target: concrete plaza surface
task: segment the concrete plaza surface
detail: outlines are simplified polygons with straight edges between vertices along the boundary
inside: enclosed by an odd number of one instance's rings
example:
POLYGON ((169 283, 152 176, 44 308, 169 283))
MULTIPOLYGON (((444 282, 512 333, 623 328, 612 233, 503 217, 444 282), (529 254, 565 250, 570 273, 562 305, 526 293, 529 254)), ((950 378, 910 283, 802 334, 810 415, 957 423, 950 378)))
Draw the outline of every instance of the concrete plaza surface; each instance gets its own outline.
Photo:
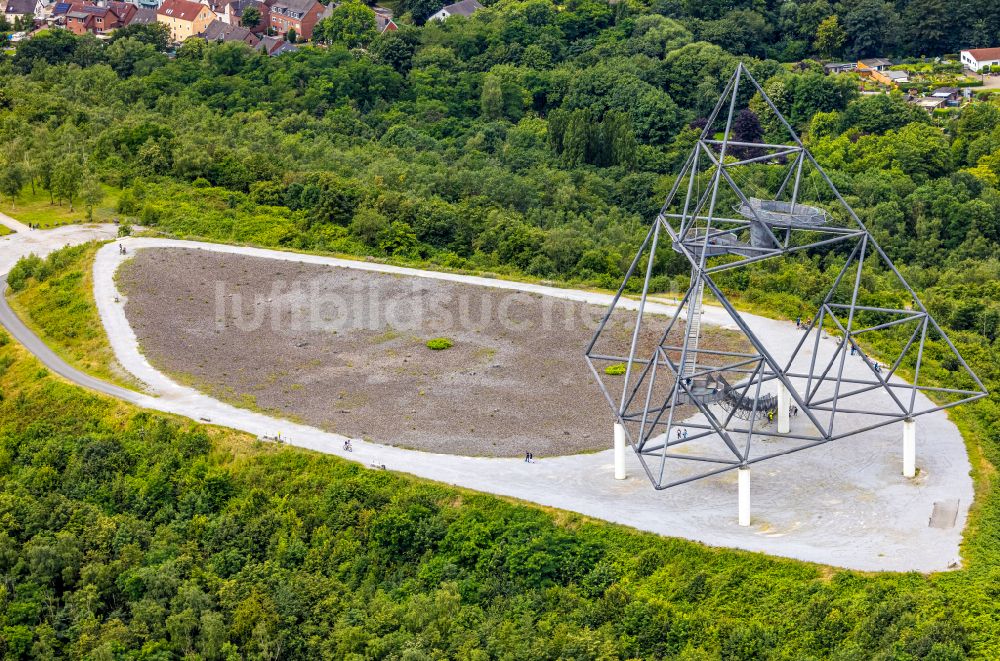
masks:
MULTIPOLYGON (((385 272, 529 292, 601 305, 610 303, 610 295, 404 268, 373 263, 250 248, 154 238, 124 239, 130 253, 122 257, 114 243, 99 250, 94 269, 95 298, 113 348, 122 366, 147 385, 147 395, 104 384, 96 389, 142 406, 246 431, 260 436, 280 434, 290 444, 447 483, 573 511, 655 533, 859 570, 936 571, 956 566, 962 534, 973 495, 970 467, 961 435, 942 411, 917 418, 917 479, 902 477, 902 432, 900 423, 755 465, 751 471, 751 527, 737 526, 736 471, 664 491, 653 490, 632 453, 628 453, 628 480, 614 481, 612 451, 543 459, 530 465, 518 459, 479 458, 427 453, 353 440, 354 452, 343 451, 343 436, 226 405, 193 389, 179 385, 153 368, 142 354, 127 318, 113 277, 121 263, 141 248, 191 247, 344 268, 385 272), (928 526, 935 503, 959 501, 956 524, 942 528, 928 526)), ((744 315, 752 330, 763 338, 778 360, 789 355, 801 335, 792 323, 744 315)), ((9 316, 0 320, 55 371, 79 383, 83 376, 43 349, 9 316)), ((730 319, 718 308, 707 307, 704 323, 733 327, 730 319)), ((849 358, 844 375, 863 376, 867 367, 859 359, 849 358)), ((827 337, 820 342, 819 359, 832 354, 837 344, 827 337)), ((671 307, 653 303, 648 308, 652 313, 669 314, 671 307)), ((612 441, 612 420, 609 411, 607 429, 593 430, 612 441)), ((845 427, 861 426, 844 413, 845 427)), ((792 431, 806 422, 802 415, 794 419, 792 431)), ((0 274, 10 269, 0 256, 0 274)), ((918 409, 930 404, 918 394, 918 409)), ((809 361, 812 352, 805 351, 799 360, 809 361)), ((106 236, 95 229, 93 239, 106 236)), ((92 377, 82 384, 94 388, 92 377)), ((49 249, 60 247, 62 236, 49 249)))
POLYGON ((118 227, 110 224, 67 225, 45 230, 31 230, 27 226, 0 212, 0 223, 16 233, 0 236, 0 275, 6 275, 18 260, 33 253, 42 256, 62 247, 82 243, 93 240, 108 240, 117 236, 118 227))

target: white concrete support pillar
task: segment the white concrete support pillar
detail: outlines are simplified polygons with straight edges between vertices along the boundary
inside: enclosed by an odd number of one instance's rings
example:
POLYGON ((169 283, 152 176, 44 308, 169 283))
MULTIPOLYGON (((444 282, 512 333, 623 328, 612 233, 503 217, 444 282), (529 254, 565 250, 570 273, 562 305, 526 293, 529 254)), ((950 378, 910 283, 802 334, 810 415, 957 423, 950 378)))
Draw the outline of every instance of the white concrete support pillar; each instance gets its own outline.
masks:
POLYGON ((739 525, 745 527, 750 525, 750 471, 749 467, 741 467, 738 471, 738 519, 739 525))
POLYGON ((915 477, 916 473, 915 459, 916 455, 916 433, 915 420, 911 419, 907 419, 903 421, 903 473, 904 477, 911 478, 915 477))
POLYGON ((784 383, 779 382, 777 395, 778 405, 777 417, 778 423, 778 433, 789 433, 790 429, 790 402, 791 398, 788 390, 784 383))
POLYGON ((626 436, 624 426, 620 423, 615 423, 614 428, 614 476, 616 480, 622 480, 626 479, 626 469, 625 465, 626 447, 626 436))

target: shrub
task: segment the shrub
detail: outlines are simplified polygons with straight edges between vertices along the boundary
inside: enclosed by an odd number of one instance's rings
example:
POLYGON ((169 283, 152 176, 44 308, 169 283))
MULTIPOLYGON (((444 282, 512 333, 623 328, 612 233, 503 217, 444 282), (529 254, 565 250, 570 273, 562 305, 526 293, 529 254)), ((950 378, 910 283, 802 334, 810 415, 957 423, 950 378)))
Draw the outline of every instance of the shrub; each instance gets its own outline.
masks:
POLYGON ((626 365, 623 363, 616 363, 606 367, 604 371, 608 375, 615 376, 624 375, 626 372, 626 365))
POLYGON ((23 290, 27 284, 28 279, 32 277, 37 277, 45 270, 45 265, 44 260, 36 255, 32 254, 20 259, 14 266, 9 273, 7 279, 10 289, 15 293, 23 290))
POLYGON ((452 340, 443 337, 439 337, 427 341, 426 345, 429 349, 437 351, 440 350, 445 350, 451 348, 453 344, 452 340))

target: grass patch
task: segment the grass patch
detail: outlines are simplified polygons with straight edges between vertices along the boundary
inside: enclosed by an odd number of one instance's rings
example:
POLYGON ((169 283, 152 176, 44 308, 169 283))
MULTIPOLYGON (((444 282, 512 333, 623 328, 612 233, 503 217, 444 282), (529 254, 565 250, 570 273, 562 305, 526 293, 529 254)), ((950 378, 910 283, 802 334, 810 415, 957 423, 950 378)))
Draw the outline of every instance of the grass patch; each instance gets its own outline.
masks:
POLYGON ((627 369, 625 363, 616 363, 608 366, 604 369, 605 374, 613 376, 618 376, 626 374, 627 369))
POLYGON ((382 333, 373 337, 371 342, 378 344, 386 343, 401 337, 401 333, 396 330, 389 327, 382 333))
POLYGON ((126 373, 116 360, 93 299, 93 264, 96 253, 102 244, 94 242, 55 251, 45 260, 34 257, 21 260, 9 276, 10 287, 8 298, 11 306, 30 329, 46 342, 53 351, 69 364, 100 379, 125 387, 136 388, 138 383, 126 373))
POLYGON ((426 345, 429 349, 437 351, 445 350, 451 348, 453 344, 452 340, 442 337, 430 339, 426 343, 426 345))
POLYGON ((13 231, 4 225, 0 224, 0 236, 2 236, 15 233, 13 231))
MULTIPOLYGON (((63 225, 86 222, 86 210, 82 200, 76 200, 72 212, 68 204, 52 204, 49 193, 37 187, 34 193, 27 186, 16 199, 13 209, 8 202, 2 210, 7 215, 25 224, 35 224, 44 229, 63 225)), ((119 189, 101 184, 106 196, 93 210, 93 222, 110 222, 121 215, 117 213, 117 204, 121 193, 119 189)))

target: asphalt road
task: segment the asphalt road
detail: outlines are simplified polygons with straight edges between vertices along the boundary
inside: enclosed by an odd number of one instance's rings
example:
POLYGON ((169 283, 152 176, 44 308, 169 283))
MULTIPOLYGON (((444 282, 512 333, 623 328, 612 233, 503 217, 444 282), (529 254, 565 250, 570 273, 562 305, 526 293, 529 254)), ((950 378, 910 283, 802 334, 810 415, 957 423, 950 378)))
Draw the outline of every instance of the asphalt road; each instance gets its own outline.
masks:
POLYGON ((39 359, 47 368, 74 383, 92 390, 123 400, 139 404, 139 393, 102 381, 72 367, 56 354, 36 335, 26 326, 11 308, 6 297, 8 285, 5 273, 0 279, 0 324, 20 343, 39 359))

